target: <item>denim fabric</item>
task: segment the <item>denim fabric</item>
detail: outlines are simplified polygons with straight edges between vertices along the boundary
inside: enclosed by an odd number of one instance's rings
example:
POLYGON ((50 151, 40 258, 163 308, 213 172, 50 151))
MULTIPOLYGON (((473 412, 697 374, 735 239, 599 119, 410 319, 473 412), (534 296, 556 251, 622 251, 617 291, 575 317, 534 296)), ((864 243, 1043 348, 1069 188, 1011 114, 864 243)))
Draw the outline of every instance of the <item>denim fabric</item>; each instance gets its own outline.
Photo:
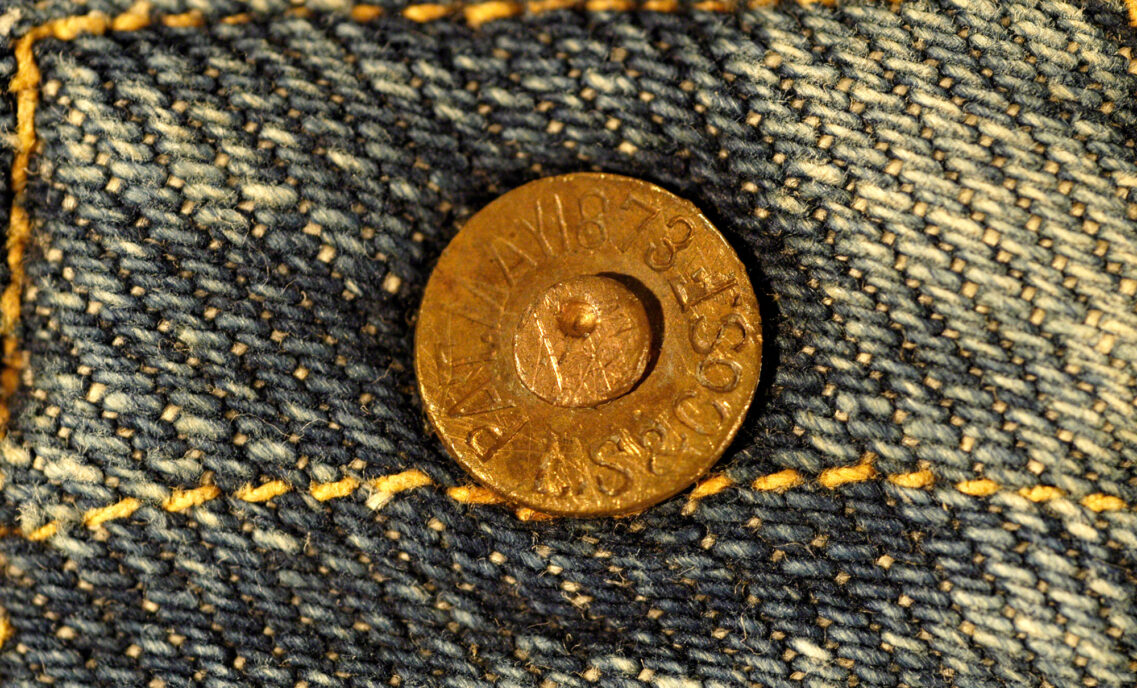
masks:
MULTIPOLYGON (((18 334, 26 357, 0 454, 0 612, 12 629, 0 650, 3 686, 480 686, 1133 686, 1137 680, 1137 110, 1133 38, 1118 7, 1029 0, 946 0, 708 11, 536 12, 472 27, 457 16, 416 23, 391 12, 365 23, 344 12, 287 13, 269 2, 235 23, 221 21, 238 3, 207 8, 200 23, 40 40, 36 150, 24 203, 34 225, 18 334), (534 178, 585 169, 625 174, 657 183, 698 204, 733 243, 759 290, 767 342, 756 406, 710 482, 632 518, 591 520, 537 519, 474 489, 429 432, 415 391, 411 345, 415 312, 434 260, 465 219, 494 197, 534 178)), ((125 6, 54 3, 10 14, 12 36, 56 15, 125 6)))

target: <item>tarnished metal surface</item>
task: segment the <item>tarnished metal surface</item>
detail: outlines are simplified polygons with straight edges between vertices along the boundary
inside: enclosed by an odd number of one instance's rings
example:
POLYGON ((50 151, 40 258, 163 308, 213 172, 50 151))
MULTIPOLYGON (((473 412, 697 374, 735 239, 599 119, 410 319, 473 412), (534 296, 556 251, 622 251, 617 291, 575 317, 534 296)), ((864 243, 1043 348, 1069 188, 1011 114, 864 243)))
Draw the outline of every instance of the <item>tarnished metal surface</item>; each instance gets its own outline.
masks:
POLYGON ((757 303, 743 265, 720 234, 693 205, 643 181, 606 174, 581 173, 538 180, 503 195, 474 216, 445 250, 426 288, 416 333, 416 368, 425 409, 447 449, 476 479, 509 499, 541 511, 564 515, 612 515, 638 510, 676 494, 706 472, 734 436, 752 399, 760 370, 761 326, 757 303))

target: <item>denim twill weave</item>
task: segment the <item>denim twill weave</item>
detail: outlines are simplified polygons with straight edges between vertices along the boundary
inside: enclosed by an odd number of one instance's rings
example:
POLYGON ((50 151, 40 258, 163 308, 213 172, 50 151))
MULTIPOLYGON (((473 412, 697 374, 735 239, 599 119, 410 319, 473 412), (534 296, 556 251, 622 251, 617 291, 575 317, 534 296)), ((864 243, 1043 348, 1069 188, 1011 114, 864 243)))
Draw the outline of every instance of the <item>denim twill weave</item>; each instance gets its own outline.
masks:
MULTIPOLYGON (((0 458, 0 578, 0 608, 12 631, 0 650, 0 684, 90 686, 892 686, 1134 686, 1137 639, 1137 191, 1134 37, 1118 7, 1057 2, 946 0, 705 12, 543 12, 471 27, 456 17, 420 24, 391 13, 365 24, 336 11, 297 16, 276 5, 206 7, 199 26, 152 26, 38 41, 37 138, 24 205, 33 223, 19 333, 26 358, 0 458), (427 431, 414 388, 411 351, 414 314, 433 261, 464 220, 495 196, 537 177, 593 168, 657 182, 700 206, 732 242, 761 292, 768 343, 759 400, 711 486, 626 519, 529 521, 452 488, 468 481, 427 431), (416 489, 385 490, 372 481, 421 470, 416 489), (240 23, 220 18, 253 9, 240 23)), ((0 14, 15 36, 52 17, 126 5, 57 3, 0 14)))

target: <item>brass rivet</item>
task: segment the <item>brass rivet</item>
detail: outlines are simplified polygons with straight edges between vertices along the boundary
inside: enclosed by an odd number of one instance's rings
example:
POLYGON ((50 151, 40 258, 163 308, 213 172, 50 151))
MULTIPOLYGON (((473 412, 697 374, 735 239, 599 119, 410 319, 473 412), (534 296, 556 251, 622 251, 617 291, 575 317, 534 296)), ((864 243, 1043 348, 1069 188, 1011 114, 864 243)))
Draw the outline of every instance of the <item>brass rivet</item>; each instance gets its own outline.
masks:
POLYGON ((474 216, 445 249, 426 287, 415 336, 416 371, 426 412, 448 452, 481 483, 510 500, 542 512, 580 517, 635 512, 676 494, 706 473, 735 435, 751 401, 759 377, 762 335, 758 305, 745 269, 723 237, 693 205, 648 182, 609 174, 580 173, 537 180, 501 196, 474 216))

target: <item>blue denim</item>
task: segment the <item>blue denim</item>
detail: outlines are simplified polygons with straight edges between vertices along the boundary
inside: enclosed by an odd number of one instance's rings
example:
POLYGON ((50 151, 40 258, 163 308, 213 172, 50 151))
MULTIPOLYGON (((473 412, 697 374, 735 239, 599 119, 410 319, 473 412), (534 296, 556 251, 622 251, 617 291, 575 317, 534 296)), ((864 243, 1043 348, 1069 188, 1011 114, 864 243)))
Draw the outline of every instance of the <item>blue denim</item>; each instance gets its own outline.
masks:
MULTIPOLYGON (((399 15, 400 2, 369 22, 330 2, 296 14, 283 5, 162 1, 152 17, 198 8, 201 21, 40 39, 35 46, 39 99, 28 189, 16 200, 33 222, 19 322, 20 377, 0 453, 0 636, 2 686, 478 686, 1103 686, 1130 688, 1137 679, 1137 129, 1134 37, 1119 6, 1036 0, 924 0, 706 11, 539 11, 471 26, 459 13, 423 23, 399 15), (466 219, 493 198, 536 177, 594 169, 650 180, 697 204, 723 232, 751 271, 764 311, 763 381, 747 421, 707 484, 628 519, 535 519, 475 490, 428 430, 414 384, 412 342, 415 313, 434 260, 466 219)), ((0 26, 15 38, 52 17, 126 9, 127 3, 54 1, 34 8, 5 3, 0 26)), ((12 131, 15 101, 7 98, 0 113, 12 131)), ((0 66, 6 79, 17 73, 10 52, 0 66)))

